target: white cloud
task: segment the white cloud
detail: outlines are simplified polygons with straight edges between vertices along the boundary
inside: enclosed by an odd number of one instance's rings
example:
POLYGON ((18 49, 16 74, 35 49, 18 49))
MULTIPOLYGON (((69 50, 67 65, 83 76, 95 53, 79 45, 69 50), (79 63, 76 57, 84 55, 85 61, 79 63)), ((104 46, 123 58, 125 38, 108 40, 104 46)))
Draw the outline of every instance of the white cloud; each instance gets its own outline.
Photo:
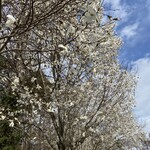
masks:
POLYGON ((129 25, 125 27, 121 30, 121 36, 124 38, 128 39, 133 38, 133 35, 134 37, 137 33, 137 30, 139 26, 139 23, 135 23, 131 25, 129 25))
POLYGON ((139 118, 138 117, 139 122, 142 126, 143 127, 145 128, 143 129, 147 132, 145 133, 149 133, 150 131, 150 116, 143 116, 139 118))
MULTIPOLYGON (((121 0, 104 0, 104 4, 107 6, 111 5, 110 10, 114 10, 115 11, 110 11, 110 15, 114 17, 121 18, 121 21, 117 22, 120 23, 117 25, 121 25, 121 24, 126 22, 127 24, 126 26, 121 29, 118 30, 119 34, 123 39, 127 40, 131 40, 131 38, 133 38, 136 34, 137 36, 137 34, 139 30, 136 29, 139 29, 141 23, 141 19, 140 22, 137 18, 137 21, 131 24, 131 22, 135 21, 136 20, 131 20, 131 16, 134 14, 135 10, 135 6, 128 5, 125 1, 121 0)), ((106 13, 107 15, 107 11, 109 13, 106 8, 106 13)), ((135 43, 135 40, 134 41, 135 43)), ((133 41, 132 42, 133 44, 133 41)))
POLYGON ((136 100, 137 106, 135 111, 137 116, 138 116, 140 121, 144 121, 142 122, 147 124, 146 125, 145 129, 150 132, 150 101, 150 58, 146 57, 144 58, 142 58, 134 62, 133 63, 134 67, 137 67, 137 72, 139 79, 137 84, 136 93, 136 100))
POLYGON ((147 0, 145 4, 147 5, 145 5, 149 10, 150 6, 150 1, 148 0, 147 0))
MULTIPOLYGON (((126 20, 129 13, 127 13, 127 8, 128 6, 122 3, 122 0, 104 0, 104 4, 109 5, 111 5, 112 13, 113 17, 114 17, 122 18, 120 19, 125 21, 126 20)), ((107 12, 107 9, 106 10, 107 12)))

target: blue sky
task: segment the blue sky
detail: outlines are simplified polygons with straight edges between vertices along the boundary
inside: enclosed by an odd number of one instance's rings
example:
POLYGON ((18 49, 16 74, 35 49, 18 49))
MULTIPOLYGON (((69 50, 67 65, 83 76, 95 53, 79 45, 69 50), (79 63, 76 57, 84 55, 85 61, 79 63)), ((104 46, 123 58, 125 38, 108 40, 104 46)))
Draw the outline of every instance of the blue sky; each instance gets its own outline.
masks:
POLYGON ((106 14, 108 14, 114 17, 119 17, 120 19, 117 26, 116 31, 118 35, 122 37, 123 41, 123 44, 121 48, 119 58, 121 62, 124 62, 132 65, 136 69, 138 77, 138 81, 136 91, 136 106, 137 106, 135 110, 136 115, 140 123, 145 124, 145 131, 150 132, 150 0, 104 0, 105 15, 106 14))

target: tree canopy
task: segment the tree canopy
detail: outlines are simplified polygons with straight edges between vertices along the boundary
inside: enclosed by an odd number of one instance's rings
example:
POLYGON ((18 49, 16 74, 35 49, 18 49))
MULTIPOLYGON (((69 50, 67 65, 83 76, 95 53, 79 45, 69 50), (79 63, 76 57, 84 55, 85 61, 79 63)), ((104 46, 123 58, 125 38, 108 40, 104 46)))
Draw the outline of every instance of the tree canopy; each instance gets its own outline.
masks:
MULTIPOLYGON (((115 150, 137 148, 141 146, 141 140, 143 137, 143 133, 140 127, 135 120, 132 110, 135 104, 134 93, 136 83, 133 75, 127 70, 122 68, 118 61, 118 51, 121 46, 122 41, 115 33, 114 27, 118 19, 108 16, 108 19, 104 20, 102 1, 98 0, 17 0, 3 0, 1 6, 2 12, 1 16, 0 45, 0 126, 0 133, 4 131, 4 123, 7 124, 8 133, 12 130, 19 133, 15 136, 10 133, 11 139, 17 142, 15 149, 28 150, 84 150, 115 150)), ((0 138, 0 146, 3 150, 9 142, 1 146, 1 136, 0 138)))

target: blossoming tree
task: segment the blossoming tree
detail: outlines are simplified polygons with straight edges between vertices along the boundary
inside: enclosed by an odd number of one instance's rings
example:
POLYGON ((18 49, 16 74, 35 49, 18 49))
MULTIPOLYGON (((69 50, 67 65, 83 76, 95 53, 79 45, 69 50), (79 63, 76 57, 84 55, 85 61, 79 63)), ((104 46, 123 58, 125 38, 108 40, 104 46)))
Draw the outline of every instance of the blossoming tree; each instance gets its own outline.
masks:
POLYGON ((140 128, 137 124, 132 113, 132 109, 134 106, 134 97, 135 81, 133 76, 126 70, 122 68, 117 59, 119 49, 121 45, 121 40, 115 35, 114 30, 116 19, 109 19, 103 22, 103 11, 102 2, 98 0, 43 0, 4 0, 2 4, 2 16, 1 20, 2 28, 0 32, 0 86, 1 90, 0 105, 0 118, 1 122, 7 122, 10 128, 17 130, 21 132, 20 143, 18 146, 21 150, 33 149, 40 150, 84 150, 106 150, 129 149, 140 146, 140 140, 143 135, 140 128))

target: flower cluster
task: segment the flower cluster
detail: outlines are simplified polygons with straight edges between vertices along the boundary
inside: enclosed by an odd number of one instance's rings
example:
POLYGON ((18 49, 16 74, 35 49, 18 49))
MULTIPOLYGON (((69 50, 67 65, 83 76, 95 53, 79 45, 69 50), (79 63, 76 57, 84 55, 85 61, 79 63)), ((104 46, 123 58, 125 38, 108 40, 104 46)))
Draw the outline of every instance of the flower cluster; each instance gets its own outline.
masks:
MULTIPOLYGON (((14 0, 3 7, 6 8, 12 8, 10 12, 4 12, 7 14, 16 14, 16 20, 12 15, 7 15, 6 27, 13 29, 12 32, 6 28, 3 34, 0 34, 0 39, 4 39, 1 49, 1 56, 4 62, 0 63, 0 88, 2 88, 2 93, 3 97, 0 97, 0 120, 7 120, 10 128, 20 127, 27 137, 23 137, 22 143, 22 147, 30 143, 34 149, 82 149, 90 150, 95 148, 97 150, 101 149, 103 150, 110 149, 114 150, 119 149, 129 149, 140 146, 140 140, 143 136, 141 129, 136 122, 133 116, 132 109, 135 104, 134 99, 135 80, 132 74, 126 70, 122 69, 117 59, 119 49, 122 43, 119 37, 114 34, 115 20, 109 20, 103 24, 103 9, 99 0, 86 0, 82 1, 76 0, 62 0, 64 1, 55 0, 51 1, 47 0, 43 1, 39 0, 35 2, 29 1, 22 1, 14 0), (14 27, 17 19, 17 25, 14 29, 14 27), (13 8, 17 2, 17 7, 13 8)), ((28 149, 26 146, 24 149, 28 149)))

